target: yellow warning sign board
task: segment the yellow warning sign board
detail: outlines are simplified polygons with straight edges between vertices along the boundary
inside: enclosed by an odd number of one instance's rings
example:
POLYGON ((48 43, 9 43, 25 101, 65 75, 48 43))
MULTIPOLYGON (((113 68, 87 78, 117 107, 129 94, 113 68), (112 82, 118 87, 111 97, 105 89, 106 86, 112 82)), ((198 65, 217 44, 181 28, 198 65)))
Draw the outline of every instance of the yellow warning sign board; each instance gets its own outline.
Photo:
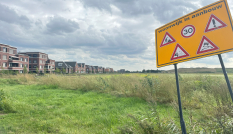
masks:
POLYGON ((182 62, 196 59, 214 55, 223 53, 233 51, 233 27, 232 20, 229 8, 226 0, 221 0, 219 1, 207 6, 193 12, 176 20, 165 25, 155 30, 155 36, 157 63, 157 67, 161 67, 182 62))

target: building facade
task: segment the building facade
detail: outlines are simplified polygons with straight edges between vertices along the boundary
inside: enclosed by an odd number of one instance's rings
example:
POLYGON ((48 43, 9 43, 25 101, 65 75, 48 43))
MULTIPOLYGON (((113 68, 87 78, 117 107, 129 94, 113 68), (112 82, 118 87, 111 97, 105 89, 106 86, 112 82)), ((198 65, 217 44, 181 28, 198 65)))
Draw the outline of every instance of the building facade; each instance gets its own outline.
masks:
POLYGON ((46 72, 47 73, 54 73, 55 69, 55 60, 50 59, 49 58, 46 62, 45 66, 46 72))
POLYGON ((55 60, 52 60, 48 58, 48 54, 39 52, 20 52, 20 54, 28 55, 29 57, 29 71, 33 73, 37 73, 38 70, 38 73, 46 73, 44 72, 53 73, 55 70, 55 60))
POLYGON ((109 73, 110 72, 110 68, 108 67, 105 68, 105 73, 109 73))
POLYGON ((113 68, 109 68, 110 73, 114 73, 114 72, 113 68))
POLYGON ((65 63, 69 65, 73 68, 73 72, 71 73, 78 73, 79 71, 78 63, 75 61, 64 61, 65 63))
POLYGON ((85 63, 78 63, 78 73, 86 73, 86 67, 85 63))
POLYGON ((15 72, 23 73, 24 67, 25 66, 27 70, 28 72, 29 70, 29 60, 28 62, 29 57, 27 55, 21 54, 17 54, 17 48, 15 47, 13 47, 9 45, 4 44, 0 44, 0 68, 1 66, 0 70, 7 70, 15 72))
POLYGON ((60 70, 60 73, 67 73, 65 74, 73 73, 73 67, 68 64, 65 63, 67 62, 60 61, 56 61, 55 64, 55 68, 60 70))
POLYGON ((98 73, 103 73, 103 67, 99 66, 98 69, 98 73))

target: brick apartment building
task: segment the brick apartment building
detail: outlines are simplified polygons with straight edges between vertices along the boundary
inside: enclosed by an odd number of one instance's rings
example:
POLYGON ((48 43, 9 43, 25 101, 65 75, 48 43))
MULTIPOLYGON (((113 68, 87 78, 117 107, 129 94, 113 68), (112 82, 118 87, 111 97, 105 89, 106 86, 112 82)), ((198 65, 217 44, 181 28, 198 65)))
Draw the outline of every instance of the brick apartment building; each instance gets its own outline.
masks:
POLYGON ((28 72, 29 70, 29 60, 28 62, 29 57, 26 55, 21 54, 17 54, 17 48, 15 47, 13 47, 9 45, 4 44, 0 44, 0 68, 1 66, 0 70, 11 70, 15 72, 23 73, 24 66, 26 66, 27 70, 28 72))
POLYGON ((99 66, 98 69, 98 73, 103 73, 103 67, 99 66))
POLYGON ((69 74, 67 73, 73 73, 74 71, 73 72, 73 67, 71 65, 67 64, 65 63, 67 62, 61 61, 56 61, 55 64, 55 68, 60 70, 62 73, 63 69, 65 69, 65 73, 69 74))
POLYGON ((106 67, 105 72, 106 73, 114 73, 114 72, 113 68, 106 67))
MULTIPOLYGON (((86 73, 86 67, 85 63, 78 63, 78 73, 86 73)), ((87 71, 87 73, 88 73, 88 72, 87 71)))
POLYGON ((55 69, 55 60, 50 59, 49 58, 46 62, 45 66, 46 72, 47 73, 54 73, 55 69))
POLYGON ((29 71, 35 73, 36 73, 37 67, 40 74, 41 73, 46 73, 43 71, 46 71, 48 73, 53 73, 55 70, 55 60, 50 59, 48 58, 48 54, 39 52, 20 52, 20 54, 28 55, 29 57, 29 71))
POLYGON ((114 72, 113 68, 110 68, 110 73, 114 73, 114 72))

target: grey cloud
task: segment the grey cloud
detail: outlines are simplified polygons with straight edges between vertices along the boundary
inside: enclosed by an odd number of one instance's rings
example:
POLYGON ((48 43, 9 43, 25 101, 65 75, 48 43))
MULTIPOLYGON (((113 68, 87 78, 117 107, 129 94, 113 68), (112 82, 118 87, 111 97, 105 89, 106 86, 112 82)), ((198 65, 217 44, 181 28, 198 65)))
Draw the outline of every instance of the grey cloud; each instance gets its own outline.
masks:
POLYGON ((65 18, 57 16, 56 16, 52 18, 51 18, 50 22, 46 25, 47 29, 47 32, 51 34, 56 34, 71 33, 77 30, 78 28, 79 30, 79 24, 77 22, 70 20, 66 20, 65 18))
POLYGON ((30 21, 26 16, 22 15, 18 15, 15 10, 11 9, 7 6, 0 4, 0 20, 5 22, 8 23, 14 24, 18 24, 24 27, 29 27, 31 26, 31 22, 30 21))
POLYGON ((101 47, 99 51, 103 53, 111 55, 122 54, 129 55, 134 54, 138 54, 142 53, 146 50, 147 46, 146 47, 145 43, 141 37, 140 39, 140 35, 135 34, 131 33, 118 33, 117 35, 113 36, 108 35, 104 35, 104 37, 106 41, 106 45, 101 47))
POLYGON ((201 4, 202 6, 206 6, 215 2, 218 2, 215 0, 201 0, 201 4))
POLYGON ((94 4, 96 1, 93 3, 93 0, 81 0, 84 4, 85 5, 89 7, 94 7, 99 9, 103 9, 107 11, 112 12, 110 6, 110 4, 114 5, 120 9, 126 17, 130 17, 152 13, 153 13, 154 17, 160 21, 162 23, 166 23, 173 20, 178 18, 184 15, 184 11, 185 12, 189 13, 190 9, 193 10, 199 8, 193 4, 194 0, 189 1, 183 0, 145 0, 147 1, 141 0, 108 0, 103 4, 94 4))
POLYGON ((103 10, 111 11, 111 6, 110 8, 111 0, 81 0, 81 2, 83 2, 85 7, 91 7, 98 8, 100 10, 105 9, 103 10))
POLYGON ((111 13, 112 13, 110 5, 112 4, 118 8, 123 12, 122 16, 129 17, 133 17, 135 16, 148 14, 152 13, 156 19, 157 19, 162 23, 167 23, 180 17, 186 14, 199 8, 198 5, 193 4, 193 2, 200 2, 201 6, 205 6, 210 4, 214 2, 216 2, 216 0, 169 0, 120 0, 104 0, 104 3, 103 0, 81 0, 82 3, 87 7, 92 7, 107 11, 111 13))

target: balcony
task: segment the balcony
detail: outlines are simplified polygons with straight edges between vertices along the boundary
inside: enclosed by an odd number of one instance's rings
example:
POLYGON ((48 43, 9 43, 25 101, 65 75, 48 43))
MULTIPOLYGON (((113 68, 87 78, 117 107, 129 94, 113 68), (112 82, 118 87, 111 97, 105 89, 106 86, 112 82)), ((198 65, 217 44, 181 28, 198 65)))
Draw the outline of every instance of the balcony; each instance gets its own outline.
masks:
POLYGON ((9 63, 9 67, 7 68, 15 70, 24 68, 18 65, 20 64, 16 63, 9 63))
POLYGON ((13 63, 17 63, 20 62, 19 57, 13 56, 9 56, 9 62, 13 63))

